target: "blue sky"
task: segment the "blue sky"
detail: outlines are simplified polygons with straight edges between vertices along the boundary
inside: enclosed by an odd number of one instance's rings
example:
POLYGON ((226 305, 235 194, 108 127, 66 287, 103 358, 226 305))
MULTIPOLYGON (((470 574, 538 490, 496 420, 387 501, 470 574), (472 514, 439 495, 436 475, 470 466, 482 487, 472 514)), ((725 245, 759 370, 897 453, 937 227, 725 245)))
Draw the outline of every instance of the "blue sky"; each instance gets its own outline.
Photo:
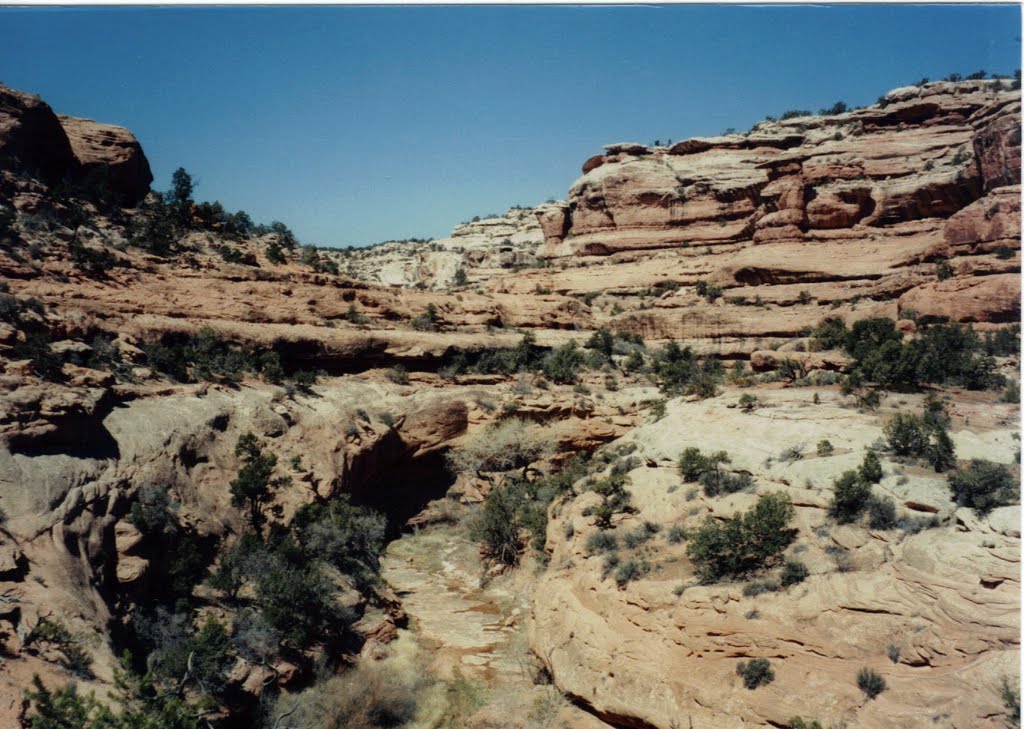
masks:
POLYGON ((183 165, 198 180, 197 199, 218 199, 229 209, 246 209, 257 221, 283 220, 305 241, 326 245, 364 244, 392 238, 445 236, 462 219, 564 196, 585 159, 610 142, 684 138, 749 127, 760 118, 792 108, 819 109, 841 99, 854 106, 873 102, 884 91, 922 78, 977 71, 1010 73, 1020 65, 1021 12, 1019 6, 766 6, 706 6, 558 7, 0 8, 0 82, 41 95, 56 111, 127 126, 140 138, 152 166, 157 190, 168 187, 172 170, 183 165))

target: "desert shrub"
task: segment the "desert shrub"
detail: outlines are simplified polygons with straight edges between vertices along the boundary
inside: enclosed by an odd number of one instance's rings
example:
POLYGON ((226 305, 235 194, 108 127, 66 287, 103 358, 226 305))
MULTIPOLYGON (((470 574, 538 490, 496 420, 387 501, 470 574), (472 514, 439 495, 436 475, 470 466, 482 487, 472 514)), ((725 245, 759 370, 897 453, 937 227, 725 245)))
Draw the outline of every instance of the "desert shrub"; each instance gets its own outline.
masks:
POLYGON ((898 524, 895 505, 894 501, 888 497, 873 497, 869 499, 867 509, 870 529, 887 530, 896 528, 898 524))
POLYGON ((849 523, 857 520, 866 509, 871 495, 871 486, 854 471, 846 471, 833 483, 834 493, 828 508, 829 515, 840 523, 849 523))
POLYGON ((873 699, 885 690, 886 683, 883 677, 869 668, 862 668, 857 675, 857 684, 860 689, 868 699, 873 699))
POLYGON ((740 575, 762 568, 780 555, 795 537, 796 531, 788 526, 793 513, 793 507, 785 495, 774 493, 760 496, 754 507, 744 513, 739 513, 721 523, 710 517, 689 537, 687 551, 702 581, 711 582, 730 575, 740 575))
POLYGON ((595 517, 595 525, 602 529, 609 529, 612 525, 612 520, 616 514, 625 513, 631 510, 629 505, 630 494, 626 489, 626 476, 622 474, 614 474, 591 485, 591 490, 601 496, 601 503, 591 508, 588 514, 595 517))
POLYGON ((1006 718, 1007 726, 1011 728, 1019 728, 1021 724, 1020 689, 1013 685, 1008 677, 1004 676, 1001 681, 999 688, 1000 697, 1006 710, 1006 718))
POLYGON ((702 279, 697 282, 695 286, 695 290, 698 295, 704 297, 709 303, 713 302, 722 296, 723 292, 722 287, 716 284, 708 282, 702 279))
POLYGON ((807 567, 801 562, 794 560, 787 560, 784 564, 781 572, 780 579, 782 586, 788 586, 799 583, 804 581, 809 574, 807 567))
POLYGON ((347 494, 333 499, 326 504, 307 504, 298 509, 291 524, 298 541, 306 553, 331 565, 350 578, 357 588, 364 591, 377 584, 379 561, 385 546, 386 519, 383 515, 351 504, 347 494))
POLYGON ((25 692, 29 705, 24 724, 30 729, 198 729, 200 709, 178 696, 176 692, 158 690, 153 674, 139 675, 131 670, 129 656, 122 658, 120 669, 115 669, 113 700, 117 709, 98 701, 93 694, 81 695, 73 682, 55 690, 48 689, 37 676, 33 676, 33 688, 25 692))
POLYGON ((684 394, 696 395, 701 398, 713 397, 716 393, 718 383, 724 378, 724 368, 718 360, 712 358, 698 359, 689 347, 682 350, 675 341, 671 341, 655 353, 653 367, 659 381, 659 388, 669 396, 684 394))
POLYGON ((542 429, 517 418, 511 418, 481 430, 474 436, 466 439, 463 445, 450 451, 447 455, 448 467, 456 474, 462 473, 479 477, 486 473, 503 472, 521 468, 524 473, 529 464, 537 460, 549 449, 550 445, 542 429))
POLYGON ((1018 326, 1000 328, 994 331, 985 332, 982 342, 982 346, 985 353, 992 356, 1012 356, 1020 353, 1020 330, 1018 326))
POLYGON ((298 550, 292 552, 286 543, 283 549, 279 547, 268 562, 265 570, 258 576, 256 584, 256 602, 261 620, 279 636, 279 640, 297 650, 302 650, 327 635, 335 634, 344 623, 351 621, 352 616, 346 615, 335 601, 336 587, 324 572, 320 562, 310 560, 298 550))
POLYGON ((629 560, 619 564, 615 571, 614 579, 619 587, 623 587, 633 580, 640 578, 650 570, 649 565, 645 562, 634 560, 629 560))
POLYGON ((866 483, 879 483, 883 477, 883 473, 880 460, 874 451, 868 450, 865 454, 864 458, 857 471, 860 479, 866 483))
POLYGON ((897 456, 918 456, 924 454, 928 444, 928 431, 921 419, 915 415, 907 413, 898 413, 885 425, 884 432, 890 450, 897 456))
POLYGON ((954 499, 958 505, 971 508, 979 515, 985 515, 995 507, 1016 502, 1019 498, 1019 483, 1008 468, 1004 465, 982 460, 972 460, 966 469, 957 470, 948 477, 948 484, 954 499))
POLYGON ((597 553, 611 552, 617 549, 618 543, 614 534, 606 531, 598 531, 591 534, 586 541, 586 548, 587 552, 592 554, 597 553))
POLYGON ((781 585, 776 581, 767 580, 765 581, 754 581, 744 586, 742 594, 747 597, 755 597, 766 593, 779 591, 781 585))
POLYGON ((513 486, 500 486, 492 489, 470 525, 470 537, 482 544, 488 556, 498 562, 507 565, 516 564, 525 545, 520 535, 522 525, 519 517, 521 501, 521 492, 513 486))
POLYGON ((180 233, 176 229, 177 221, 174 213, 161 195, 149 196, 139 210, 139 214, 131 220, 129 227, 129 243, 157 256, 168 256, 173 252, 180 233))
POLYGON ((68 252, 73 263, 81 270, 92 276, 104 276, 107 270, 118 265, 120 261, 110 250, 104 247, 97 248, 85 247, 75 236, 68 244, 68 252))
POLYGON ((277 477, 272 476, 277 464, 277 455, 264 453, 255 435, 249 432, 239 437, 234 454, 243 460, 243 464, 236 477, 229 483, 233 506, 246 509, 248 521, 257 537, 261 534, 265 507, 272 499, 276 491, 290 483, 291 479, 287 476, 277 477))
POLYGON ((439 320, 437 309, 435 304, 429 303, 425 311, 421 314, 413 318, 410 323, 413 328, 419 331, 435 331, 439 320))
POLYGON ((33 649, 38 645, 43 644, 56 649, 61 653, 60 663, 69 671, 83 678, 92 678, 92 657, 85 646, 81 637, 71 632, 59 618, 41 617, 25 638, 24 645, 33 649))
POLYGON ((408 373, 404 366, 398 364, 388 370, 385 375, 388 380, 394 384, 405 385, 409 384, 409 380, 408 373))
POLYGON ((574 384, 585 359, 574 340, 571 341, 553 351, 544 359, 543 370, 546 377, 552 381, 561 384, 574 384))
POLYGON ((757 658, 746 662, 741 661, 737 666, 737 674, 742 677, 745 688, 753 690, 758 687, 772 682, 776 678, 768 660, 763 658, 757 658))
POLYGON ((234 662, 234 651, 230 637, 224 625, 215 618, 210 617, 185 640, 173 642, 166 648, 151 655, 149 662, 157 676, 177 683, 182 682, 193 685, 205 693, 216 693, 222 688, 226 674, 234 662))
POLYGON ((642 526, 632 531, 626 532, 623 537, 623 543, 626 548, 633 549, 640 546, 650 540, 654 533, 642 526))
POLYGON ((137 499, 132 505, 127 518, 143 535, 161 535, 175 530, 177 525, 176 515, 177 503, 171 500, 167 488, 154 485, 148 483, 139 490, 137 499))
POLYGON ((279 241, 275 239, 268 244, 265 251, 268 261, 275 264, 285 264, 287 261, 283 248, 279 241))
POLYGON ((700 453, 699 448, 693 447, 689 447, 684 450, 679 459, 678 467, 684 482, 696 482, 708 466, 708 459, 700 453))
POLYGON ((886 654, 890 661, 894 663, 898 663, 900 659, 901 652, 899 647, 891 643, 887 645, 886 654))
POLYGON ((788 723, 788 729, 826 729, 818 720, 805 720, 800 717, 792 717, 788 723))
POLYGON ((369 317, 361 313, 356 309, 355 304, 350 304, 343 317, 352 324, 361 325, 367 325, 370 321, 369 317))
POLYGON ((941 473, 956 467, 955 447, 948 433, 942 429, 935 429, 932 433, 924 454, 927 461, 934 471, 941 473))
POLYGON ((1001 398, 1002 401, 1008 403, 1020 403, 1020 386, 1015 380, 1009 380, 1001 398))
POLYGON ((687 539, 688 534, 685 528, 679 525, 674 525, 668 529, 666 537, 669 543, 676 544, 683 542, 687 539))
POLYGON ((63 380, 63 363, 61 359, 51 348, 51 338, 49 332, 44 330, 26 332, 25 341, 19 341, 11 348, 10 355, 11 359, 27 359, 32 373, 41 379, 52 382, 57 382, 63 380))
POLYGON ((896 387, 918 387, 924 384, 957 384, 973 390, 1002 386, 1003 379, 995 372, 995 363, 991 355, 986 353, 981 338, 967 326, 950 324, 923 324, 914 337, 905 342, 892 320, 880 318, 857 321, 850 330, 837 317, 823 320, 814 331, 815 344, 818 349, 843 348, 854 360, 852 372, 858 379, 896 387))
POLYGON ((749 393, 744 393, 740 396, 739 403, 739 407, 748 413, 758 406, 759 402, 757 397, 749 393))

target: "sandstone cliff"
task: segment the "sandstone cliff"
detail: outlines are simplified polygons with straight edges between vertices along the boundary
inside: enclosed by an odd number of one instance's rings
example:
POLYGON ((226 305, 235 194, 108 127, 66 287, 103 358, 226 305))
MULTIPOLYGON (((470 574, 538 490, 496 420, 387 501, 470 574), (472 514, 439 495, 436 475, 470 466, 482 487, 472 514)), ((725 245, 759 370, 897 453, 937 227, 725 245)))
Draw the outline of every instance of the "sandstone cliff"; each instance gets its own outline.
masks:
MULTIPOLYGON (((297 250, 278 229, 254 228, 239 234, 195 204, 170 251, 152 245, 160 207, 147 193, 152 179, 144 153, 128 130, 55 114, 37 97, 0 87, 0 487, 0 642, 13 658, 0 664, 0 724, 14 726, 23 712, 22 691, 36 672, 51 686, 70 679, 60 657, 31 646, 31 632, 46 615, 58 615, 90 650, 99 691, 106 689, 138 608, 168 574, 128 516, 144 487, 166 490, 209 567, 247 528, 226 487, 239 469, 238 437, 250 431, 291 466, 291 482, 267 508, 282 525, 304 504, 331 503, 345 494, 388 515, 390 532, 450 517, 451 501, 474 505, 487 497, 491 482, 449 474, 443 456, 492 423, 514 416, 544 430, 548 454, 532 466, 551 473, 573 453, 632 448, 634 461, 622 459, 636 512, 618 515, 613 528, 620 538, 650 522, 658 533, 629 554, 651 571, 619 586, 587 548, 597 496, 582 481, 551 507, 537 578, 516 572, 474 609, 509 612, 497 628, 483 618, 463 621, 481 635, 457 637, 427 602, 445 591, 421 583, 412 558, 388 568, 423 591, 408 596, 450 669, 519 676, 508 656, 488 656, 491 644, 515 645, 528 621, 530 648, 555 686, 592 716, 565 708, 560 716, 580 727, 783 727, 793 715, 865 727, 996 727, 1002 719, 997 685, 1019 662, 1019 505, 1002 506, 983 518, 953 503, 943 475, 889 458, 878 491, 894 500, 905 530, 834 524, 826 516, 834 478, 876 444, 889 417, 922 406, 922 393, 882 393, 880 410, 863 409, 838 386, 852 358, 837 350, 816 351, 808 333, 824 319, 891 318, 906 335, 942 319, 1013 337, 1020 315, 1020 93, 993 80, 896 89, 875 106, 840 115, 761 123, 748 134, 688 140, 664 149, 619 143, 587 161, 565 200, 464 224, 441 241, 392 243, 357 251, 297 250), (673 527, 691 530, 705 515, 720 520, 776 490, 790 495, 799 536, 785 556, 806 562, 808 579, 787 589, 744 595, 748 583, 699 584, 683 543, 667 538, 673 527), (670 339, 735 366, 737 375, 705 401, 659 393, 655 346, 670 339), (602 329, 617 332, 604 359, 591 347, 574 378, 476 365, 525 346, 537 356, 602 329), (688 446, 727 450, 752 487, 713 498, 679 483, 674 459, 688 446), (777 680, 751 692, 734 673, 739 659, 771 659, 777 680), (233 372, 198 376, 205 362, 174 363, 190 347, 225 356, 233 372), (864 700, 854 677, 863 666, 883 674, 889 689, 873 701, 864 700), (836 446, 830 455, 810 456, 821 438, 836 446), (753 392, 759 407, 737 408, 740 396, 753 392), (54 184, 66 178, 77 183, 58 196, 54 184)), ((1014 465, 1019 456, 1017 409, 997 392, 947 392, 957 456, 1014 465)), ((212 720, 224 727, 244 725, 255 697, 267 686, 299 687, 312 674, 313 655, 293 663, 238 658, 229 682, 233 712, 212 720)), ((371 601, 346 593, 368 656, 380 655, 406 617, 400 599, 383 591, 371 601)), ((491 709, 473 727, 529 726, 528 718, 491 709)), ((230 620, 229 611, 201 585, 194 590, 204 612, 230 620)), ((992 371, 1019 379, 1019 354, 992 359, 992 371)), ((423 572, 469 579, 430 554, 423 572)))

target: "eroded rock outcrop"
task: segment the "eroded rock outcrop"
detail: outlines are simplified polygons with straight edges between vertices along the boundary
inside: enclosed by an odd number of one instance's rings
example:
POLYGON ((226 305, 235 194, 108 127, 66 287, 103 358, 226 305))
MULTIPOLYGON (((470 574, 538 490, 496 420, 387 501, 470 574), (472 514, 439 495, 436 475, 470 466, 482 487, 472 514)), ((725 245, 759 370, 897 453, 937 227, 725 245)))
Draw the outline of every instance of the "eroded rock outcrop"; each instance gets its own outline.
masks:
POLYGON ((87 179, 91 175, 98 185, 106 185, 124 204, 133 205, 141 201, 148 191, 153 178, 148 162, 138 141, 130 131, 121 127, 68 116, 60 115, 59 120, 67 136, 73 152, 80 166, 80 174, 87 179))

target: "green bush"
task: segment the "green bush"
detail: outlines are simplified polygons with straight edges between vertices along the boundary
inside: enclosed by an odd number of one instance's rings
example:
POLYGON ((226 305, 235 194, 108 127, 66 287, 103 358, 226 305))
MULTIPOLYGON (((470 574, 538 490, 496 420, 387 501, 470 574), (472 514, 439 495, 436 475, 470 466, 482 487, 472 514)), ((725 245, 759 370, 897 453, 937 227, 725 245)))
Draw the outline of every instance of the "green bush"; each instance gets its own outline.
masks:
POLYGON ((888 530, 896 528, 898 524, 895 505, 892 499, 888 497, 873 497, 869 499, 868 508, 869 528, 879 530, 888 530))
POLYGON ((544 359, 543 372, 548 379, 559 384, 573 384, 577 381, 578 373, 584 363, 584 356, 573 339, 569 342, 553 351, 544 359))
POLYGON ((746 412, 749 412, 758 406, 759 402, 757 397, 749 393, 744 393, 740 396, 739 403, 739 407, 746 412))
MULTIPOLYGON (((832 318, 823 321, 814 331, 815 344, 818 349, 843 348, 854 360, 851 375, 862 381, 875 382, 888 387, 918 387, 925 384, 957 384, 974 390, 1001 386, 1004 379, 995 372, 995 362, 985 348, 985 343, 968 326, 949 324, 922 324, 915 337, 905 342, 894 321, 882 318, 860 320, 849 331, 840 319, 832 318)), ((1001 337, 1001 343, 1012 347, 1013 334, 1001 337)))
POLYGON ((702 581, 712 582, 731 575, 742 575, 763 567, 780 555, 795 537, 796 530, 788 527, 794 509, 785 494, 772 493, 760 496, 755 506, 720 523, 708 516, 699 529, 690 534, 686 551, 702 581))
POLYGON ((1009 677, 1003 676, 999 689, 1001 698, 1007 714, 1007 726, 1013 728, 1019 728, 1021 724, 1020 687, 1012 685, 1009 677))
POLYGON ((746 662, 741 661, 737 666, 737 674, 740 675, 746 688, 752 690, 772 682, 776 678, 768 660, 763 658, 757 658, 746 662))
POLYGON ((717 391, 717 384, 724 378, 724 367, 717 359, 709 358, 702 360, 698 359, 689 347, 681 349, 676 342, 671 341, 655 354, 653 367, 659 381, 659 387, 666 395, 673 396, 683 394, 695 395, 701 398, 713 397, 717 391))
POLYGON ((1018 500, 1020 495, 1019 482, 1005 465, 982 460, 972 460, 966 469, 957 470, 948 477, 948 483, 954 499, 958 505, 971 508, 979 515, 987 514, 995 507, 1012 503, 1018 500))
POLYGON ((629 561, 619 564, 614 575, 616 583, 619 587, 623 587, 633 580, 640 578, 649 571, 649 565, 645 562, 634 560, 629 561))
POLYGON ((716 284, 708 282, 704 280, 699 280, 695 286, 696 293, 700 296, 704 297, 709 303, 713 302, 722 296, 723 292, 722 287, 716 284))
POLYGON ((598 531, 591 534, 586 541, 586 551, 591 554, 596 554, 615 551, 618 545, 615 535, 609 532, 603 531, 598 531))
POLYGON ((817 443, 816 452, 819 457, 824 457, 831 456, 834 452, 834 448, 830 441, 825 438, 817 443))
POLYGON ((94 694, 82 695, 73 683, 55 690, 48 689, 37 676, 33 676, 33 688, 25 693, 30 706, 25 718, 28 729, 199 729, 200 708, 178 697, 176 692, 158 690, 153 674, 139 675, 130 670, 130 657, 124 656, 120 669, 115 669, 113 700, 117 706, 116 710, 98 701, 94 694))
POLYGON ((878 483, 882 480, 883 474, 880 460, 874 451, 868 450, 865 454, 864 458, 858 469, 858 474, 861 480, 867 483, 878 483))
POLYGON ((816 720, 805 720, 799 717, 792 717, 788 723, 788 729, 826 729, 821 723, 816 720))
POLYGON ((493 487, 482 507, 470 524, 470 537, 481 543, 489 557, 502 564, 513 565, 517 563, 525 545, 520 535, 522 524, 519 516, 522 498, 518 490, 510 486, 493 487))
POLYGON ((708 467, 708 459, 700 453, 700 449, 695 447, 689 447, 684 450, 679 459, 679 472, 685 483, 696 482, 700 476, 708 467))
POLYGON ((609 529, 612 525, 612 519, 616 514, 625 513, 631 510, 629 505, 630 494, 626 489, 626 476, 622 474, 614 474, 593 484, 590 488, 602 498, 601 504, 591 508, 590 512, 595 518, 595 524, 601 529, 609 529))
POLYGON ((802 582, 806 579, 809 574, 807 567, 801 562, 794 560, 788 560, 784 563, 780 578, 782 586, 788 586, 802 582))
POLYGON ((919 416, 907 413, 898 413, 885 426, 884 433, 891 451, 898 456, 919 456, 924 454, 928 444, 928 430, 919 416))
POLYGON ((862 668, 857 675, 857 685, 868 699, 873 699, 886 689, 886 682, 879 674, 868 668, 862 668))
POLYGON ((871 493, 871 486, 859 476, 857 472, 851 470, 843 473, 833 484, 834 493, 828 509, 829 515, 840 523, 849 523, 857 520, 868 506, 871 493))
POLYGON ((948 433, 942 429, 935 429, 925 450, 925 457, 932 469, 939 473, 950 470, 956 466, 955 447, 948 433))
POLYGON ((245 508, 250 525, 257 536, 261 535, 264 519, 264 508, 272 499, 275 492, 291 482, 290 476, 274 477, 273 473, 277 464, 277 455, 264 453, 255 435, 250 432, 239 437, 235 450, 235 455, 243 459, 243 464, 236 477, 229 483, 233 506, 240 508, 245 508))

